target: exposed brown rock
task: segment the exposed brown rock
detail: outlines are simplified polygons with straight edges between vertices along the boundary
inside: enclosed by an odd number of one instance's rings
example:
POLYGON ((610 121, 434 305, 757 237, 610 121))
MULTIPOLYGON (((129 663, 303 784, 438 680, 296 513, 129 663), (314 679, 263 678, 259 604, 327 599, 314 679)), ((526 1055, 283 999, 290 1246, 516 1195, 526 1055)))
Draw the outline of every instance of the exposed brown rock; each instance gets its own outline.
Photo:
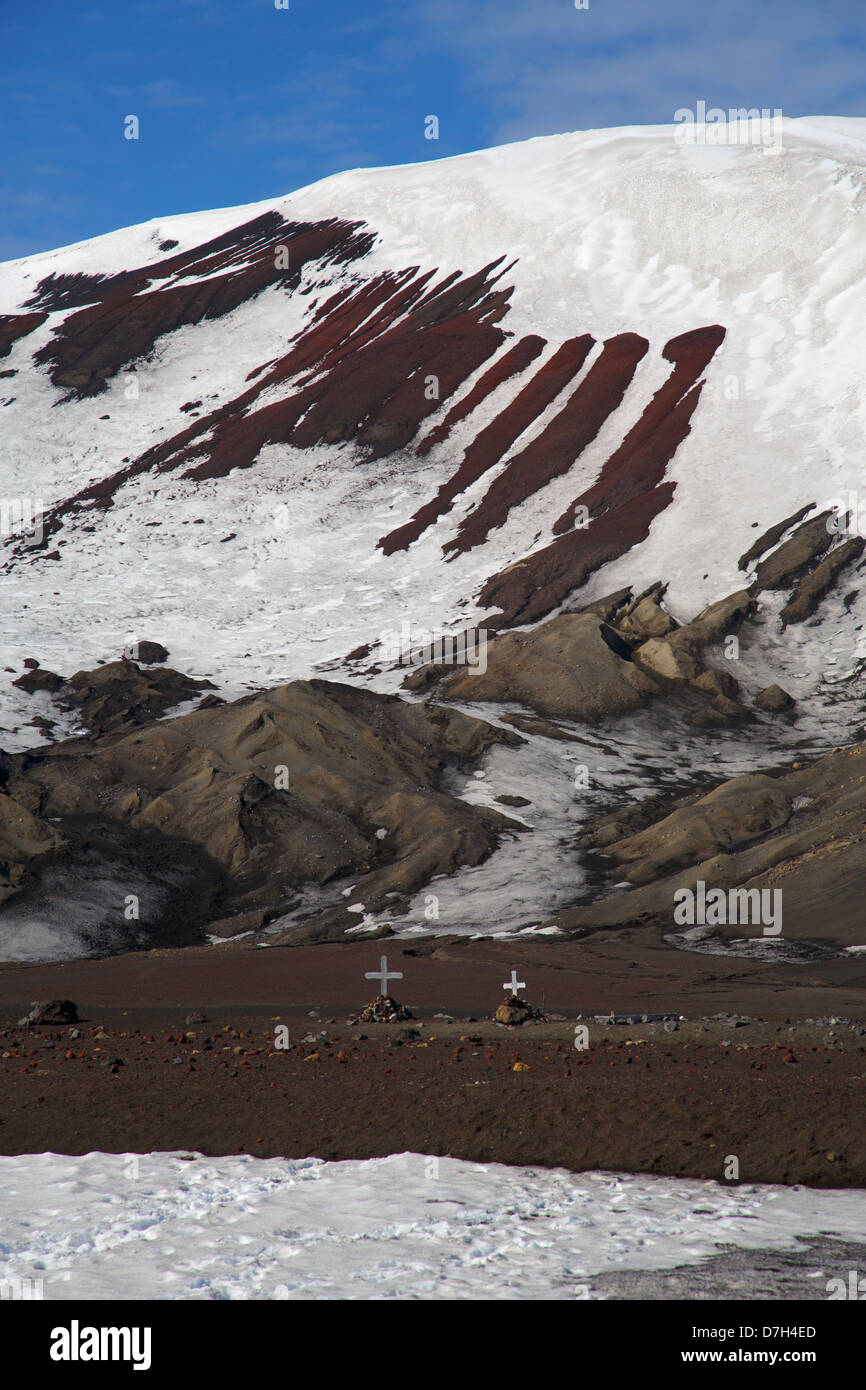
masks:
POLYGON ((677 810, 655 825, 613 845, 608 845, 606 850, 620 865, 627 866, 626 877, 633 883, 647 882, 723 850, 727 851, 787 824, 791 803, 778 781, 758 773, 725 783, 689 806, 677 810))
POLYGON ((730 700, 736 699, 739 689, 737 681, 727 671, 715 668, 708 668, 692 681, 694 686, 712 696, 722 696, 730 700))
POLYGON ((133 659, 144 664, 155 664, 167 662, 169 654, 168 649, 158 642, 146 640, 135 642, 132 654, 133 659))
POLYGON ((652 676, 666 680, 680 682, 694 681, 700 671, 700 664, 695 655, 686 647, 676 645, 671 641, 660 638, 653 638, 641 644, 633 653, 633 660, 638 667, 652 676))
POLYGON ((725 337, 725 329, 718 324, 688 331, 668 341, 662 351, 664 358, 675 365, 667 380, 656 392, 639 420, 604 465, 596 482, 572 504, 553 526, 554 534, 563 534, 573 527, 578 506, 584 505, 592 517, 631 500, 647 488, 658 485, 676 449, 689 432, 691 416, 696 406, 703 383, 700 379, 725 337))
POLYGON ((255 909, 247 912, 239 912, 227 917, 217 919, 207 923, 207 931, 209 935, 217 936, 224 939, 230 939, 248 932, 257 931, 273 918, 275 912, 264 909, 255 909))
POLYGON ((620 624, 618 615, 632 603, 632 591, 631 587, 626 587, 586 604, 582 604, 573 610, 582 613, 595 613, 607 623, 620 624))
MULTIPOLYGON (((552 921, 565 930, 582 932, 652 921, 665 931, 673 931, 674 892, 694 887, 699 879, 709 888, 781 891, 783 908, 782 939, 818 939, 848 945, 863 944, 862 902, 866 807, 866 746, 857 744, 775 777, 752 775, 731 779, 700 799, 684 801, 672 811, 658 800, 653 809, 669 812, 647 827, 647 807, 641 803, 617 812, 588 831, 581 842, 585 848, 602 848, 616 866, 615 878, 625 875, 637 887, 559 914, 552 921), (629 815, 642 829, 629 835, 629 815)), ((745 935, 740 924, 719 934, 745 935)))
POLYGON ((760 557, 777 544, 786 531, 799 522, 814 508, 815 503, 809 503, 790 516, 777 523, 761 534, 751 546, 738 561, 738 567, 742 570, 748 570, 754 561, 760 557))
POLYGON ((638 596, 626 609, 622 616, 617 619, 616 627, 627 637, 639 641, 666 636, 677 628, 676 620, 660 606, 665 588, 658 582, 647 592, 638 596))
POLYGON ((75 1023, 79 1021, 78 1009, 74 1001, 66 999, 57 999, 49 1001, 34 1002, 30 1011, 21 1021, 19 1026, 48 1025, 65 1025, 75 1023))
POLYGON ((823 598, 834 585, 840 573, 862 554, 866 540, 856 535, 831 551, 814 569, 801 580, 788 603, 780 614, 783 625, 803 622, 815 612, 823 598))
POLYGON ((753 590, 774 590, 786 588, 808 569, 829 547, 834 538, 834 533, 827 528, 827 521, 834 514, 828 509, 798 526, 793 535, 757 566, 753 590))
POLYGON ((30 810, 11 795, 0 792, 0 903, 19 892, 29 880, 31 863, 65 845, 64 837, 35 811, 30 810))
POLYGON ((726 637, 735 633, 745 619, 753 615, 758 605, 748 590, 739 590, 707 606, 697 617, 681 627, 670 639, 672 644, 681 648, 696 651, 706 646, 723 641, 726 637))
MULTIPOLYGON (((704 648, 717 643, 735 632, 745 619, 753 613, 757 605, 748 591, 740 590, 710 605, 694 619, 663 638, 655 638, 643 643, 634 650, 633 659, 642 669, 663 680, 699 684, 702 670, 701 653, 704 648)), ((722 689, 723 682, 708 675, 709 686, 716 685, 714 702, 718 712, 728 715, 731 711, 725 701, 730 701, 729 689, 722 689)))
POLYGON ((714 710, 724 717, 727 722, 746 721, 753 717, 751 711, 735 700, 722 693, 718 693, 713 696, 711 703, 714 710))
POLYGON ((546 345, 546 340, 536 335, 531 335, 521 339, 497 359, 476 384, 448 413, 443 422, 420 441, 416 450, 419 456, 426 454, 437 444, 447 438, 456 424, 471 414, 483 400, 508 379, 523 372, 540 354, 546 345))
POLYGON ((161 261, 112 276, 49 277, 41 282, 32 303, 53 308, 83 305, 60 323, 50 342, 36 354, 37 361, 48 366, 53 381, 80 396, 96 394, 121 367, 150 352, 158 338, 182 326, 222 316, 275 283, 298 286, 305 262, 325 257, 345 264, 366 253, 373 241, 372 234, 360 231, 360 225, 331 220, 313 224, 288 223, 275 212, 268 212, 196 248, 161 261), (288 269, 280 269, 277 247, 288 250, 288 269))
POLYGON ((35 842, 30 856, 57 842, 34 817, 78 818, 96 814, 135 830, 157 830, 169 841, 196 844, 228 877, 222 916, 261 910, 276 912, 288 889, 309 881, 323 884, 342 874, 357 874, 355 894, 306 931, 339 936, 362 919, 347 906, 359 902, 372 912, 388 906, 388 894, 414 892, 435 875, 479 862, 491 853, 503 828, 525 829, 496 810, 472 805, 438 791, 439 771, 447 760, 473 760, 494 742, 518 742, 518 737, 457 712, 318 681, 296 683, 230 704, 100 737, 84 738, 10 758, 8 822, 19 838, 35 842))
POLYGON ((487 628, 501 628, 537 622, 563 603, 582 586, 590 575, 607 563, 620 557, 647 537, 653 520, 671 501, 675 487, 672 482, 664 482, 599 516, 585 529, 574 530, 495 574, 482 587, 477 601, 480 607, 501 609, 501 613, 485 616, 487 628))
POLYGON ((543 715, 593 720, 608 714, 633 710, 657 693, 658 685, 629 661, 616 654, 603 636, 604 625, 595 614, 561 614, 529 632, 507 632, 487 641, 487 671, 459 668, 442 679, 442 692, 449 698, 470 701, 517 701, 543 715))
POLYGON ((27 670, 12 683, 29 695, 39 692, 53 693, 62 687, 65 682, 63 677, 44 668, 36 667, 27 670))
MULTIPOLYGON (((497 262, 467 276, 455 271, 434 284, 435 270, 419 274, 416 268, 379 275, 359 285, 348 285, 322 303, 282 355, 249 375, 250 384, 238 397, 188 423, 180 432, 150 448, 112 476, 97 481, 53 507, 43 519, 43 545, 69 515, 109 507, 117 490, 132 478, 152 470, 184 470, 183 477, 199 480, 222 477, 234 468, 252 466, 265 444, 290 442, 297 447, 354 439, 374 458, 409 443, 425 418, 439 408, 506 340, 497 322, 507 311, 511 290, 494 287, 505 272, 497 262), (293 381, 296 387, 256 410, 258 397, 293 381), (431 373, 438 379, 438 393, 429 393, 425 386, 431 373)), ((218 275, 212 283, 162 288, 135 300, 142 341, 173 328, 173 296, 183 291, 182 311, 205 317, 224 312, 277 280, 290 289, 297 284, 306 259, 327 255, 336 260, 351 261, 369 250, 373 234, 346 223, 283 224, 280 218, 255 232, 256 257, 246 266, 247 251, 238 240, 216 260, 234 264, 245 251, 236 274, 218 275), (289 249, 292 273, 274 269, 274 249, 284 243, 289 249)), ((106 378, 139 348, 136 335, 123 336, 129 294, 140 288, 133 272, 114 287, 111 314, 102 303, 67 318, 45 351, 45 360, 58 363, 58 381, 85 395, 101 389, 106 378), (68 367, 80 349, 85 365, 68 367)), ((213 257, 193 259, 199 273, 214 267, 213 257)), ((90 299, 108 293, 104 283, 90 288, 90 299)))
POLYGON ((93 670, 76 672, 64 685, 62 703, 75 710, 85 727, 93 733, 102 734, 139 725, 161 717, 171 709, 206 689, 213 689, 213 682, 191 678, 167 667, 156 670, 145 670, 132 661, 123 660, 108 663, 93 670))
POLYGON ((756 707, 768 712, 779 712, 791 708, 794 703, 793 698, 777 684, 772 684, 757 695, 753 702, 756 707))
POLYGON ((597 568, 624 554, 648 535, 652 521, 671 501, 675 484, 662 481, 667 467, 683 439, 688 435, 704 382, 698 380, 725 336, 725 329, 715 325, 684 334, 666 344, 663 356, 676 364, 667 382, 658 390, 640 420, 603 467, 597 481, 570 505, 552 528, 558 539, 488 579, 478 598, 479 607, 501 608, 501 614, 486 619, 488 627, 511 627, 536 621, 567 600, 597 568), (581 507, 590 516, 589 524, 573 530, 581 507))
POLYGON ((498 1006, 494 1014, 494 1021, 509 1026, 520 1026, 526 1022, 542 1020, 544 1016, 540 1011, 533 1008, 526 1000, 514 995, 510 995, 498 1006))

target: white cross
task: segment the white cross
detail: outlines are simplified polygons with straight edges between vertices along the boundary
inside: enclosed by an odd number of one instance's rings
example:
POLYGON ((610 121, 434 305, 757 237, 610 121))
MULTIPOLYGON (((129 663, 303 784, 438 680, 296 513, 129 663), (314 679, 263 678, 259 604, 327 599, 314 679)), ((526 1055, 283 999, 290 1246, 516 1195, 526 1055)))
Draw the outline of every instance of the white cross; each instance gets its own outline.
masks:
POLYGON ((518 982, 516 970, 511 970, 511 982, 505 982, 502 986, 504 990, 510 990, 511 994, 516 996, 518 990, 526 988, 525 982, 518 982))
POLYGON ((388 968, 387 956, 383 955, 380 958, 380 970, 377 972, 365 972, 365 979, 375 979, 379 980, 381 986, 380 991, 380 996, 387 996, 387 984, 390 979, 403 979, 403 972, 388 972, 388 968))

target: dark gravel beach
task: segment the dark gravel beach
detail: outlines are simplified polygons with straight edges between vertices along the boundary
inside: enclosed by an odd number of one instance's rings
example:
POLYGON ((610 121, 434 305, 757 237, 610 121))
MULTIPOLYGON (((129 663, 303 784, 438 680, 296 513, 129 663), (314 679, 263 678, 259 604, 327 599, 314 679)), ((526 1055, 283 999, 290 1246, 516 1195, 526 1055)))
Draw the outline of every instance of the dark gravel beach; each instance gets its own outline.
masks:
POLYGON ((276 949, 217 948, 131 954, 106 960, 0 969, 0 1149, 3 1153, 174 1150, 335 1159, 363 1158, 408 1150, 484 1161, 724 1179, 730 1155, 738 1158, 740 1181, 866 1187, 866 1150, 861 1101, 866 1070, 862 988, 848 969, 849 983, 830 983, 839 961, 792 967, 633 947, 630 970, 621 943, 583 944, 456 941, 434 944, 377 943, 276 949), (382 948, 404 976, 391 990, 414 1011, 411 1023, 363 1025, 349 1021, 377 990, 363 975, 377 966, 382 948), (509 1028, 490 1021, 513 965, 533 1005, 544 999, 549 1022, 509 1028), (71 998, 78 1004, 79 1024, 26 1028, 15 1025, 32 999, 71 998), (628 1025, 596 1022, 611 1009, 686 1014, 669 1032, 661 1022, 628 1025), (588 1047, 574 1047, 578 1015, 588 1027, 588 1047))

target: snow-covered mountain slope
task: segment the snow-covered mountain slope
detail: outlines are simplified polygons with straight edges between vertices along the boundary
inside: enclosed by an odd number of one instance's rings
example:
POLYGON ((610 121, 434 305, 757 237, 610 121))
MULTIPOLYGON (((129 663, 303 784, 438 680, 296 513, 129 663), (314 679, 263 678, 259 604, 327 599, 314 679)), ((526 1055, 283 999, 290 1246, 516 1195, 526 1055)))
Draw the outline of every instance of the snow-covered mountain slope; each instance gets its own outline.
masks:
MULTIPOLYGON (((621 587, 668 580, 667 606, 680 618, 745 582, 736 562, 761 530, 809 503, 823 506, 860 489, 866 431, 860 336, 866 315, 866 120, 786 120, 781 147, 682 145, 671 126, 560 135, 424 165, 349 172, 260 205, 162 219, 0 268, 0 490, 7 533, 40 501, 45 508, 43 536, 6 536, 1 631, 7 667, 31 655, 65 673, 111 656, 142 635, 165 641, 175 666, 217 681, 224 695, 344 666, 346 653, 411 631, 413 642, 472 623, 521 624, 621 587)), ((3 688, 0 739, 10 749, 39 739, 23 722, 40 701, 3 688)), ((850 669, 865 608, 839 602, 839 665, 850 669)), ((790 675, 819 675, 827 633, 797 637, 790 675)), ((387 670, 369 679, 393 689, 400 676, 387 670)))

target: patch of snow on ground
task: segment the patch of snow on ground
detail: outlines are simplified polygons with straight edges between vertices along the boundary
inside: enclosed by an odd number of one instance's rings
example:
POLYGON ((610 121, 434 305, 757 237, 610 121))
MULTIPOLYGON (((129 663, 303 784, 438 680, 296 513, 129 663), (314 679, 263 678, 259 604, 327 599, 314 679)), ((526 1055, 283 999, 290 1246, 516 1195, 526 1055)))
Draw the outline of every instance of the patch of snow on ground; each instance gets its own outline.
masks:
POLYGON ((721 1186, 715 1182, 485 1165, 408 1153, 364 1161, 335 1162, 170 1154, 65 1156, 48 1154, 0 1158, 3 1210, 0 1232, 0 1280, 42 1280, 45 1299, 570 1299, 592 1296, 592 1276, 611 1271, 664 1270, 703 1261, 725 1246, 742 1250, 791 1249, 801 1239, 825 1233, 859 1240, 866 1226, 866 1192, 745 1185, 721 1186))

